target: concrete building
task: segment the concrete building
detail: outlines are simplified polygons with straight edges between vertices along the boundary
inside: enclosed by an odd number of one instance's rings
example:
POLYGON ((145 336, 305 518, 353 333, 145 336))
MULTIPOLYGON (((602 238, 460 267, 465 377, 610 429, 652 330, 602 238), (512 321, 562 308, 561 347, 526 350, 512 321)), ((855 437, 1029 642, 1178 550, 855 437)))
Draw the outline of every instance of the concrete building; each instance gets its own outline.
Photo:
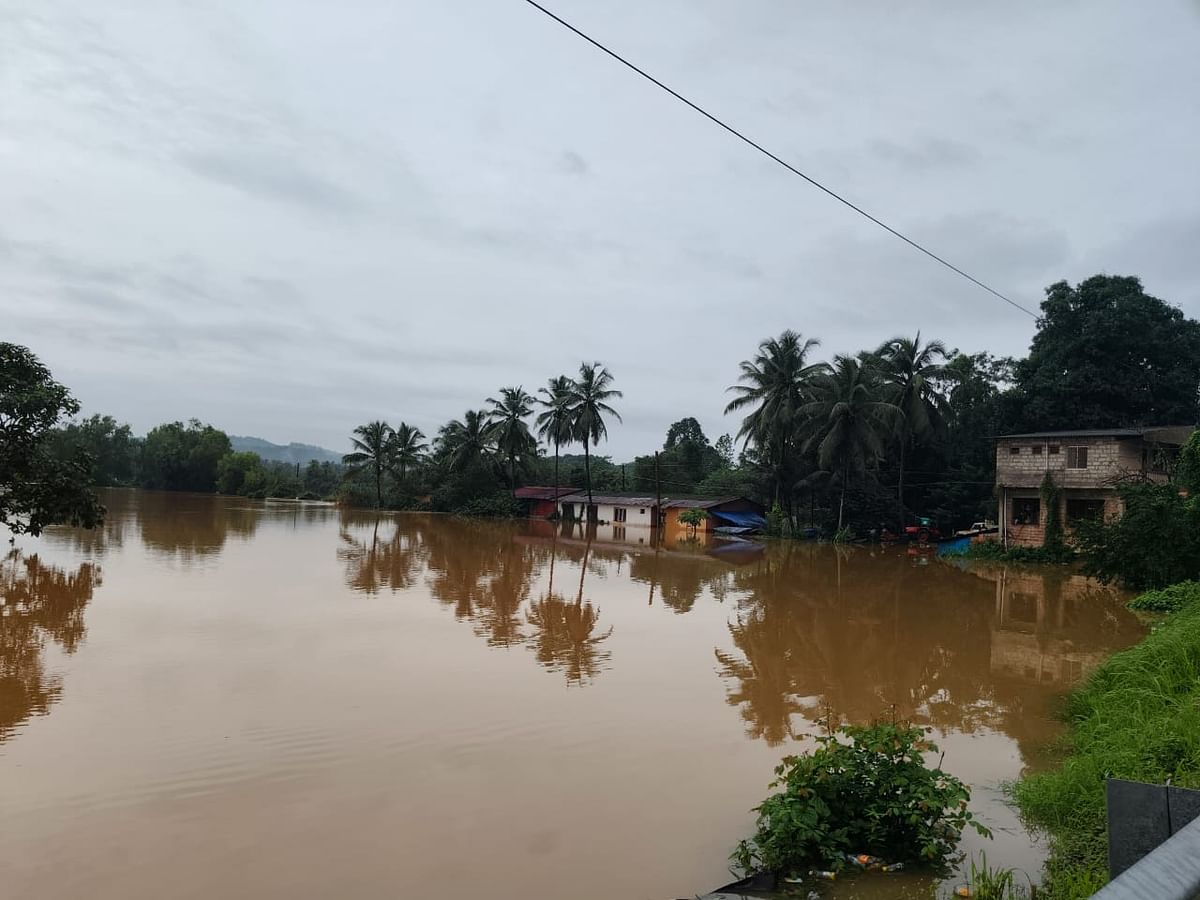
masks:
POLYGON ((658 521, 659 501, 654 496, 637 493, 592 492, 592 505, 589 511, 587 491, 576 491, 558 499, 559 516, 564 519, 571 520, 579 519, 612 525, 655 527, 658 521))
POLYGON ((1047 472, 1051 474, 1061 496, 1060 520, 1067 529, 1081 518, 1118 516, 1123 510, 1117 491, 1118 484, 1131 479, 1167 481, 1169 466, 1192 431, 1191 426, 1151 428, 1051 431, 999 436, 996 440, 996 479, 1001 539, 1007 545, 1039 546, 1044 542, 1047 517, 1040 490, 1047 472))

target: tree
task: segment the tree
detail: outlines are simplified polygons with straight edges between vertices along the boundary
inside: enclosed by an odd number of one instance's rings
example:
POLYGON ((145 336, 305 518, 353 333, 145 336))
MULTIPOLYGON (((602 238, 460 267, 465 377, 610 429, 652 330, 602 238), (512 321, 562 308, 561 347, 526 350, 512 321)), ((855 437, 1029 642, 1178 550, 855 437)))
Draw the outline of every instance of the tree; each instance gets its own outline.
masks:
POLYGON ((1190 496, 1200 498, 1200 428, 1192 433, 1181 450, 1175 473, 1175 480, 1190 496))
POLYGON ((265 487, 266 475, 261 458, 256 453, 248 451, 227 454, 218 462, 216 489, 224 494, 235 495, 249 495, 265 487))
POLYGON ((104 511, 93 490, 90 475, 93 460, 81 448, 65 459, 52 452, 50 434, 60 421, 78 412, 79 405, 64 386, 53 380, 50 372, 30 350, 18 345, 0 342, 0 523, 14 534, 26 533, 37 536, 46 525, 67 523, 83 527, 94 527, 102 521, 104 511))
POLYGON ((703 509, 699 507, 693 507, 683 510, 678 517, 679 521, 687 527, 690 537, 695 537, 699 526, 703 523, 708 516, 707 512, 703 509))
POLYGON ((399 482, 403 484, 409 470, 420 464, 428 448, 424 435, 420 429, 401 422, 395 430, 391 443, 390 464, 396 467, 399 482))
POLYGON ((1028 358, 1017 364, 1016 377, 1023 407, 1024 427, 1030 430, 1097 428, 1195 424, 1200 420, 1200 322, 1185 317, 1179 309, 1146 293, 1136 277, 1096 275, 1073 287, 1063 280, 1047 288, 1041 316, 1028 358))
POLYGON ((393 430, 385 421, 374 421, 358 427, 354 430, 352 440, 353 451, 343 456, 343 463, 348 466, 347 476, 352 477, 364 471, 370 471, 374 476, 376 507, 382 507, 382 475, 390 467, 391 458, 393 430))
POLYGON ((82 449, 92 460, 92 476, 95 484, 108 486, 133 484, 136 476, 137 460, 140 450, 139 441, 133 437, 129 424, 119 424, 112 416, 95 414, 78 422, 69 422, 55 432, 54 441, 57 454, 67 459, 82 449))
POLYGON ((841 482, 837 526, 841 532, 844 522, 845 495, 851 476, 861 474, 884 454, 885 435, 895 428, 901 415, 898 407, 879 399, 879 386, 871 370, 862 366, 858 360, 844 356, 837 356, 830 372, 820 377, 814 385, 816 399, 804 406, 802 412, 808 420, 805 449, 815 450, 821 469, 839 473, 841 482))
POLYGON ((715 448, 723 467, 729 469, 733 468, 735 461, 733 440, 730 434, 724 434, 716 441, 715 448))
POLYGON ((573 440, 571 413, 569 405, 573 381, 567 376, 561 375, 550 379, 547 386, 539 389, 540 398, 537 402, 544 409, 536 418, 537 435, 554 446, 554 486, 557 492, 560 483, 559 474, 560 446, 569 443, 573 440))
POLYGON ((623 396, 621 392, 612 388, 613 377, 609 371, 598 362, 581 364, 579 377, 571 386, 567 402, 571 418, 573 439, 583 444, 585 459, 585 476, 587 487, 589 513, 592 506, 592 483, 589 445, 597 445, 601 439, 608 437, 604 417, 608 415, 621 422, 621 417, 608 401, 623 396))
POLYGON ((506 457, 508 465, 508 477, 510 490, 515 498, 517 460, 536 455, 537 445, 525 419, 532 414, 533 397, 519 387, 502 388, 500 399, 488 398, 487 402, 491 407, 488 418, 488 434, 500 453, 506 457))
POLYGON ((944 413, 947 403, 936 385, 943 375, 943 362, 947 355, 944 343, 936 340, 922 345, 919 331, 914 338, 896 337, 881 346, 875 355, 883 381, 884 398, 902 413, 897 422, 896 437, 898 448, 898 479, 897 496, 898 520, 902 533, 905 523, 904 484, 906 454, 912 442, 925 443, 945 433, 944 413))
POLYGON ((467 410, 461 420, 452 420, 441 428, 438 438, 439 448, 446 458, 449 470, 453 472, 460 472, 477 467, 489 461, 495 449, 488 425, 487 413, 482 410, 467 410))
POLYGON ((230 440, 223 431, 192 418, 185 426, 182 422, 165 423, 150 430, 142 443, 139 468, 141 485, 148 488, 163 490, 209 492, 216 491, 218 466, 221 458, 232 452, 230 440))
POLYGON ((809 355, 820 343, 815 339, 805 339, 794 331, 786 330, 778 337, 762 341, 755 357, 740 364, 739 383, 727 389, 737 395, 725 408, 726 413, 749 409, 736 436, 746 443, 755 442, 772 471, 775 485, 774 499, 777 504, 783 492, 789 451, 793 449, 802 421, 802 409, 813 399, 812 384, 830 370, 825 363, 809 363, 809 355))

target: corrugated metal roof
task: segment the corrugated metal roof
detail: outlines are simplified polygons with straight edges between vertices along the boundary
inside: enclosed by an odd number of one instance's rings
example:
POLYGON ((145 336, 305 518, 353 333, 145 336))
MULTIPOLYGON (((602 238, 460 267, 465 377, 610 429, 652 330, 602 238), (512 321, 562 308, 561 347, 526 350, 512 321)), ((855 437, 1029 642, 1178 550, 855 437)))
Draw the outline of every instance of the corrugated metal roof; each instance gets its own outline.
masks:
POLYGON ((575 493, 578 489, 574 487, 558 487, 529 486, 519 488, 515 491, 515 495, 518 499, 539 500, 551 500, 575 493))
POLYGON ((1187 425, 1178 426, 1153 426, 1137 428, 1120 428, 1069 430, 1056 430, 995 436, 995 440, 1057 438, 1067 438, 1111 437, 1120 438, 1145 437, 1155 440, 1183 443, 1196 427, 1187 425))
MULTIPOLYGON (((618 506, 634 506, 643 507, 655 505, 655 497, 642 494, 621 494, 593 492, 592 499, 592 504, 598 504, 618 506)), ((587 503, 587 492, 575 490, 572 494, 562 497, 561 500, 579 503, 587 503)))
POLYGON ((670 500, 663 503, 664 509, 675 508, 698 508, 707 509, 730 502, 739 500, 743 498, 733 496, 714 499, 692 498, 682 498, 670 500))

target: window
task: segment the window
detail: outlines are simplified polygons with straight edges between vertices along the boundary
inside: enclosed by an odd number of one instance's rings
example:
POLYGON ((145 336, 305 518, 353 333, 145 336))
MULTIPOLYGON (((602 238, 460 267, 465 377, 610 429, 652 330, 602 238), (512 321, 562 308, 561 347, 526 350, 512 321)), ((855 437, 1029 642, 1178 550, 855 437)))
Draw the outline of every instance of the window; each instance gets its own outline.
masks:
POLYGON ((1067 522, 1072 523, 1084 520, 1103 518, 1104 513, 1104 501, 1100 499, 1084 499, 1068 498, 1066 506, 1067 522))
POLYGON ((1088 468, 1088 447, 1067 447, 1067 469, 1084 469, 1088 468))
POLYGON ((1034 498, 1014 498, 1012 502, 1012 525, 1037 525, 1040 521, 1040 499, 1034 498))
POLYGON ((1031 448, 1033 455, 1042 455, 1043 449, 1042 445, 1036 445, 1031 448))
POLYGON ((1011 446, 1009 451, 1011 455, 1020 455, 1020 446, 1011 446))
POLYGON ((639 510, 639 515, 644 515, 646 512, 647 511, 643 508, 642 508, 640 509, 639 510))
POLYGON ((620 522, 622 523, 627 521, 627 509, 622 507, 616 507, 614 510, 614 522, 620 522))
POLYGON ((1057 445, 1050 445, 1048 448, 1048 455, 1059 455, 1060 451, 1060 447, 1057 445))

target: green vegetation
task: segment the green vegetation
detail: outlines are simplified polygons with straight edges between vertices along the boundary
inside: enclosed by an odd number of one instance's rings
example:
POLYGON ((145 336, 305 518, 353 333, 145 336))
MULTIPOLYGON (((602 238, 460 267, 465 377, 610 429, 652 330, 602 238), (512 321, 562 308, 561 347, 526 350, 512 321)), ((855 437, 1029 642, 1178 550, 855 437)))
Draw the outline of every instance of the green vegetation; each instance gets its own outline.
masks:
POLYGON ((1042 547, 1012 546, 1006 549, 1000 542, 991 540, 973 542, 967 549, 960 551, 952 551, 946 554, 948 556, 985 561, 1034 564, 1055 564, 1062 563, 1074 558, 1069 549, 1062 553, 1042 547))
POLYGON ((1019 900, 1030 895, 1029 891, 1017 883, 1015 871, 1010 868, 994 868, 988 865, 986 854, 981 852, 978 864, 973 857, 970 862, 969 875, 967 883, 973 900, 1019 900))
MULTIPOLYGON (((574 377, 556 375, 533 397, 518 386, 503 389, 486 404, 442 425, 431 442, 414 426, 377 420, 356 430, 345 469, 300 470, 263 459, 260 470, 245 458, 217 467, 233 449, 223 431, 194 421, 162 424, 141 440, 110 416, 60 422, 47 445, 58 460, 87 460, 96 483, 208 492, 224 486, 254 496, 336 497, 350 504, 457 511, 523 484, 564 484, 587 490, 634 490, 667 495, 748 496, 780 512, 771 519, 772 533, 789 537, 815 527, 826 534, 900 531, 916 513, 932 518, 944 531, 995 515, 993 434, 1050 428, 1176 424, 1200 421, 1200 324, 1144 291, 1135 277, 1095 276, 1073 287, 1062 281, 1048 288, 1029 357, 1021 361, 956 350, 919 335, 894 337, 871 349, 825 361, 818 359, 819 341, 790 330, 762 341, 741 365, 725 412, 739 415, 740 453, 728 434, 711 443, 696 417, 682 416, 671 425, 659 452, 642 454, 623 467, 594 452, 618 416, 612 374, 600 363, 584 363, 574 377)), ((1200 436, 1195 436, 1175 465, 1177 484, 1200 496, 1200 436)), ((1166 566, 1152 555, 1128 580, 1134 586, 1156 586, 1195 575, 1166 566)), ((1067 559, 1060 523, 1051 522, 1049 560, 1067 559)), ((1095 565, 1101 576, 1125 578, 1126 566, 1106 557, 1095 565)), ((260 442, 263 454, 289 450, 260 442)))
POLYGON ((695 537, 698 528, 708 517, 707 512, 699 507, 694 507, 683 510, 679 515, 679 521, 683 524, 687 526, 690 536, 695 537))
POLYGON ((1026 775, 1015 787, 1015 796, 1022 812, 1032 824, 1045 828, 1051 836, 1051 855, 1042 892, 1052 900, 1072 900, 1089 896, 1107 881, 1104 783, 1108 777, 1200 788, 1200 604, 1190 603, 1168 618, 1140 644, 1111 658, 1070 698, 1067 709, 1071 755, 1054 771, 1026 775))
POLYGON ((92 528, 102 520, 104 511, 91 488, 95 459, 81 443, 57 447, 54 430, 59 423, 80 410, 67 388, 52 379, 50 371, 28 349, 9 343, 0 343, 0 524, 15 534, 38 535, 45 526, 65 522, 92 528))
POLYGON ((1079 522, 1075 530, 1075 537, 1084 559, 1085 572, 1106 581, 1119 581, 1134 589, 1159 588, 1182 581, 1200 579, 1200 495, 1181 496, 1177 486, 1168 484, 1134 483, 1123 486, 1120 490, 1126 512, 1119 518, 1108 522, 1096 520, 1079 522))
POLYGON ((1128 603, 1130 609, 1144 612, 1167 613, 1176 612, 1193 603, 1200 604, 1200 581, 1188 581, 1172 585, 1165 588, 1146 591, 1128 603))
POLYGON ((968 813, 969 790, 958 779, 927 763, 924 755, 938 752, 924 729, 888 723, 843 727, 817 738, 817 747, 812 753, 786 758, 777 769, 772 787, 783 788, 757 807, 756 835, 738 845, 730 859, 746 874, 758 871, 799 872, 813 865, 832 870, 843 868, 847 854, 867 854, 893 863, 901 862, 940 867, 955 848, 964 828, 971 827, 986 835, 990 833, 968 813))

